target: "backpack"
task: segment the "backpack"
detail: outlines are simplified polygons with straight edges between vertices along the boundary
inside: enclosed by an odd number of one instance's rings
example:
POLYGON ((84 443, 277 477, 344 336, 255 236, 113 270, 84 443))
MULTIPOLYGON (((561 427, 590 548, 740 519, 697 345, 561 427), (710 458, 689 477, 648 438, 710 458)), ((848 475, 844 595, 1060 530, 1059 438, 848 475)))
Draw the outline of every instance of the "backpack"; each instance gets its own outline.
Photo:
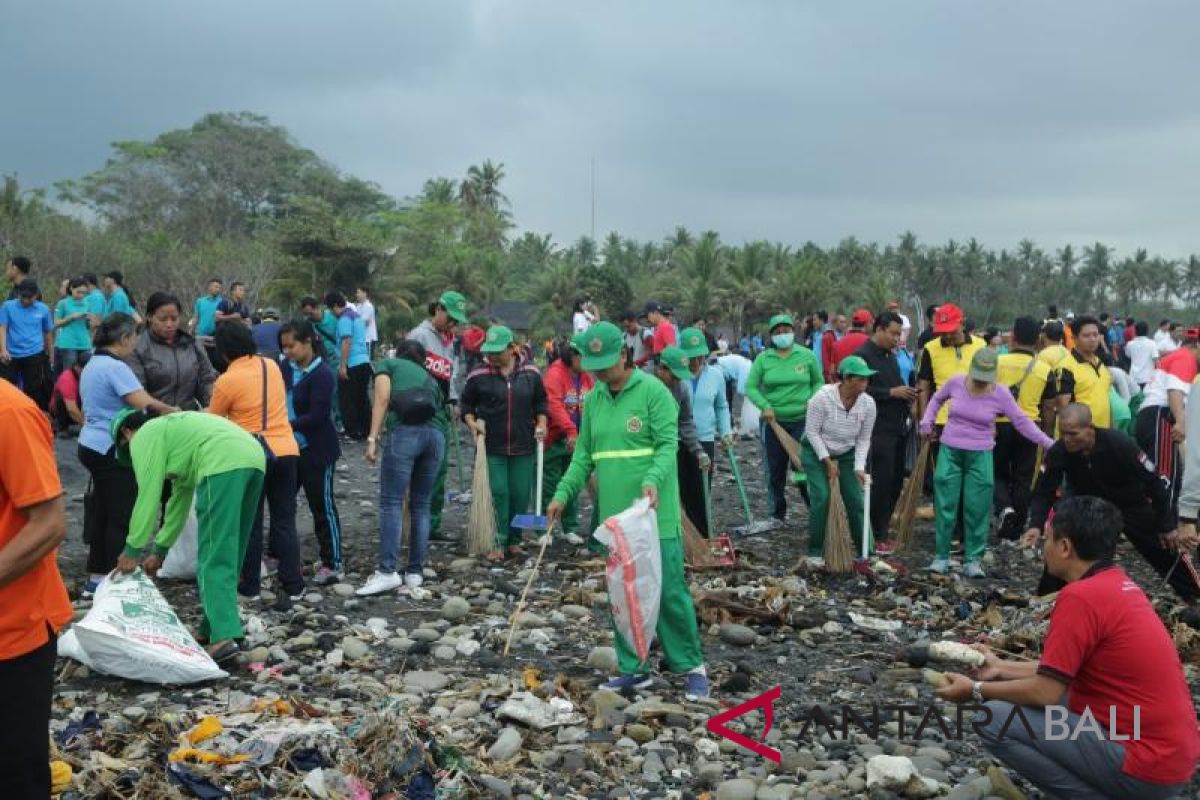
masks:
POLYGON ((424 425, 434 418, 438 409, 440 391, 428 383, 419 386, 395 391, 391 395, 389 401, 389 409, 396 414, 401 424, 406 425, 424 425))

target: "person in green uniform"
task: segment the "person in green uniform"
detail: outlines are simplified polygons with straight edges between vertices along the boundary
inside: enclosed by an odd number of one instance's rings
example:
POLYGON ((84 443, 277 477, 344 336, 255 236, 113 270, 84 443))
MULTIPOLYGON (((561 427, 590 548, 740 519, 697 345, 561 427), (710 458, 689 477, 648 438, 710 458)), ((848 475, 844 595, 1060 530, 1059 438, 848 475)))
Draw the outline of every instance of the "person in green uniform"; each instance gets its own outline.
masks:
MULTIPOLYGON (((820 364, 812 351, 795 343, 793 318, 781 312, 769 320, 770 346, 758 355, 751 368, 747 381, 747 398, 763 412, 760 435, 765 455, 770 512, 775 521, 782 522, 786 519, 787 505, 785 495, 786 482, 791 467, 788 454, 768 423, 772 419, 798 442, 804 433, 807 403, 825 383, 820 364)), ((808 500, 806 485, 800 482, 801 494, 808 500)))
POLYGON ((139 488, 124 549, 116 569, 129 574, 141 564, 148 575, 155 576, 167 553, 181 533, 195 497, 198 532, 197 581, 203 613, 199 636, 208 642, 208 652, 219 663, 237 655, 243 631, 238 612, 237 583, 254 521, 265 475, 264 447, 250 434, 226 418, 202 412, 180 412, 159 418, 154 412, 126 409, 115 416, 111 425, 118 461, 132 465, 139 488), (172 492, 159 529, 158 524, 162 487, 165 480, 172 480, 172 492), (142 558, 149 544, 153 543, 152 553, 142 558))
MULTIPOLYGON (((685 674, 685 694, 690 700, 709 696, 709 688, 691 595, 685 578, 677 472, 678 408, 666 386, 654 377, 634 368, 633 358, 620 330, 610 322, 595 323, 581 336, 582 366, 595 374, 597 382, 584 408, 573 457, 546 511, 551 526, 559 520, 568 502, 579 494, 593 470, 596 474, 599 517, 607 518, 623 511, 641 497, 647 497, 656 511, 662 558, 662 589, 656 633, 669 670, 685 674)), ((604 685, 611 690, 641 689, 651 685, 650 663, 640 661, 632 647, 613 627, 620 674, 604 685)))

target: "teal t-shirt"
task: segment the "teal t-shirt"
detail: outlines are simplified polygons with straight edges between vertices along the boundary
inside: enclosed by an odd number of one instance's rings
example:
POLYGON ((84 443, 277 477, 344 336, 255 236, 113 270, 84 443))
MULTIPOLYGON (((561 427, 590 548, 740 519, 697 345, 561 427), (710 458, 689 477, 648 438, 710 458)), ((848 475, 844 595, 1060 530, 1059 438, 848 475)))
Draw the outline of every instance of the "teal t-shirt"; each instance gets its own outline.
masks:
MULTIPOLYGON (((90 350, 92 346, 91 334, 88 316, 83 316, 56 329, 55 348, 65 350, 90 350)), ((90 314, 87 298, 78 301, 69 296, 59 300, 55 308, 55 318, 56 322, 76 314, 90 314)))
POLYGON ((134 310, 129 301, 128 296, 124 289, 118 286, 113 291, 112 295, 106 299, 105 314, 122 313, 133 315, 134 310))
MULTIPOLYGON (((421 366, 407 359, 391 358, 377 361, 373 366, 374 375, 387 375, 391 382, 391 393, 423 386, 430 388, 438 405, 438 409, 431 423, 443 429, 448 421, 444 404, 441 403, 441 391, 435 379, 421 366)), ((390 431, 399 426, 399 420, 394 412, 389 409, 385 422, 385 430, 390 431)))
POLYGON ((330 310, 326 309, 320 321, 314 323, 314 328, 320 337, 325 352, 324 360, 336 373, 340 365, 340 349, 337 331, 337 319, 330 310))
POLYGON ((91 291, 85 298, 85 303, 87 307, 88 313, 93 314, 101 318, 105 317, 107 301, 103 291, 98 288, 91 291))
POLYGON ((197 322, 196 333, 201 336, 210 336, 214 334, 216 325, 215 316, 221 301, 220 295, 213 297, 209 295, 205 295, 195 300, 194 311, 197 322))

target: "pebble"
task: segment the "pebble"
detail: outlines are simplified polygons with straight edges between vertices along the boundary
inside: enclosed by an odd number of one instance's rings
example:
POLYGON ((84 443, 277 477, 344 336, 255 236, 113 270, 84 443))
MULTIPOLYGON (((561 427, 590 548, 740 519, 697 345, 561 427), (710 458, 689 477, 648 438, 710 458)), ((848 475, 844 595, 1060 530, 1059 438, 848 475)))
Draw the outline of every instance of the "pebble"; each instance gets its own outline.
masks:
POLYGON ((404 673, 402 680, 403 685, 407 688, 432 692, 439 691, 444 688, 450 683, 450 679, 444 674, 437 671, 416 670, 404 673))
POLYGON ((615 673, 617 669, 618 665, 616 653, 614 647, 602 646, 598 646, 592 648, 587 658, 587 666, 605 673, 615 673))
POLYGON ((357 661, 366 657, 371 653, 371 649, 366 643, 359 639, 352 637, 344 637, 341 642, 341 649, 346 659, 350 661, 357 661))
POLYGON ((270 650, 264 646, 260 646, 251 649, 245 653, 245 659, 248 663, 265 662, 270 658, 270 650))
POLYGON ((387 640, 385 644, 389 649, 400 652, 408 652, 414 644, 413 640, 406 637, 395 637, 387 640))
POLYGON ((433 655, 436 659, 443 660, 453 660, 457 655, 457 651, 454 647, 447 645, 441 645, 433 649, 433 655))
POLYGON ((455 646, 455 649, 458 654, 466 657, 470 657, 476 654, 482 648, 478 641, 471 639, 460 639, 455 646))
POLYGON ((140 722, 147 716, 148 712, 144 707, 134 705, 124 708, 121 715, 132 722, 140 722))
POLYGON ((650 726, 639 723, 635 723, 626 727, 625 732, 627 736, 639 744, 644 744, 650 741, 654 738, 654 731, 650 726))
POLYGON ((453 596, 446 599, 441 609, 441 616, 444 620, 455 622, 465 618, 470 611, 471 607, 469 602, 463 597, 453 596))
POLYGON ((479 781, 488 791, 493 796, 511 800, 513 793, 511 785, 506 781, 494 776, 483 775, 479 777, 479 781))
POLYGON ((318 605, 322 603, 324 599, 322 594, 318 592, 310 592, 304 595, 304 601, 311 605, 318 605))
POLYGON ((457 702, 451 711, 450 718, 455 719, 472 719, 481 713, 481 706, 479 702, 468 700, 457 702))
POLYGON ((521 749, 523 742, 521 734, 516 728, 506 727, 501 732, 496 741, 487 751, 488 758, 494 761, 503 761, 513 758, 521 749))
POLYGON ((746 778, 738 778, 725 781, 718 785, 715 794, 716 800, 755 800, 757 789, 756 781, 746 778))
POLYGON ((409 634, 410 639, 420 642, 431 643, 441 639, 441 634, 436 630, 428 628, 418 628, 409 634))
POLYGON ((561 607, 561 612, 568 617, 579 619, 588 618, 591 613, 590 609, 579 605, 568 604, 561 607))
POLYGON ((353 585, 346 583, 337 583, 331 587, 334 594, 341 597, 353 597, 355 593, 356 589, 353 585))
POLYGON ((729 644, 737 646, 747 646, 751 645, 756 641, 758 634, 751 628, 744 625, 733 623, 727 623, 720 625, 718 634, 721 640, 729 644))

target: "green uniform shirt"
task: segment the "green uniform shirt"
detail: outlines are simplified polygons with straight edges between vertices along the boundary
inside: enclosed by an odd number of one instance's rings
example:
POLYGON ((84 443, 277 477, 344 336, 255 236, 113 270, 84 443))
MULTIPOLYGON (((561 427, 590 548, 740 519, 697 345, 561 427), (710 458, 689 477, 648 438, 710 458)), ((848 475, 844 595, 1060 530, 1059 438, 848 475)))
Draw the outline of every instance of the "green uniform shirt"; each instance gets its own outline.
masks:
POLYGON ((634 370, 623 390, 614 397, 605 383, 597 382, 584 405, 581 424, 572 460, 555 492, 554 499, 564 503, 579 494, 594 468, 597 477, 598 513, 602 520, 624 511, 641 496, 644 487, 654 486, 658 493, 657 521, 660 539, 679 538, 681 527, 677 466, 679 406, 662 382, 640 370, 634 370))
POLYGON ((794 345, 786 357, 781 357, 778 351, 772 348, 764 351, 753 362, 747 381, 746 396, 761 410, 772 409, 780 422, 786 421, 790 422, 806 418, 807 403, 825 383, 818 360, 811 350, 799 345, 794 345))
MULTIPOLYGON (((391 382, 391 393, 425 386, 431 390, 438 411, 429 423, 445 430, 448 421, 444 405, 442 401, 443 396, 440 387, 435 380, 423 367, 407 359, 391 358, 377 361, 373 366, 374 374, 388 376, 391 382)), ((401 424, 396 414, 389 409, 385 421, 385 430, 391 431, 401 424)))
POLYGON ((165 553, 181 533, 191 506, 196 487, 203 478, 239 469, 255 469, 265 473, 265 456, 261 445, 248 433, 226 418, 203 412, 179 412, 147 422, 139 429, 130 445, 130 453, 139 489, 129 528, 125 553, 133 557, 139 556, 153 537, 159 554, 165 553), (173 480, 172 491, 164 516, 162 528, 157 537, 153 536, 159 514, 163 482, 173 480))

